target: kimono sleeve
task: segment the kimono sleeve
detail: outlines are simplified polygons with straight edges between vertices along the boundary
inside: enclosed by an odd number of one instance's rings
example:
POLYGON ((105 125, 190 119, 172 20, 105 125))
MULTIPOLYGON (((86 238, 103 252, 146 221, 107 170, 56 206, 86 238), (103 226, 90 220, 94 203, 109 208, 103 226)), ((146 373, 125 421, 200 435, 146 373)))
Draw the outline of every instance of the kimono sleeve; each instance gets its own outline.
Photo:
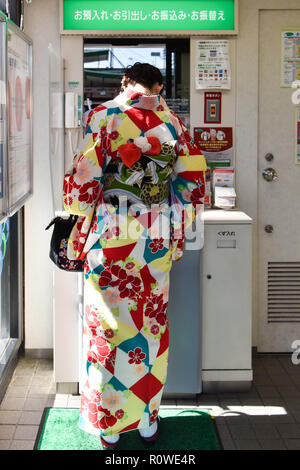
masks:
MULTIPOLYGON (((63 198, 65 211, 71 214, 82 216, 88 216, 92 214, 101 191, 102 187, 102 182, 103 170, 105 159, 104 142, 101 138, 101 131, 94 132, 91 126, 87 124, 84 137, 76 154, 73 159, 73 165, 64 176, 63 191, 63 198)), ((90 114, 88 122, 90 122, 93 113, 90 114)))
MULTIPOLYGON (((94 211, 96 204, 101 202, 102 197, 103 179, 103 174, 105 166, 105 126, 99 126, 97 132, 94 132, 93 127, 96 131, 96 125, 102 117, 101 114, 96 121, 93 111, 92 111, 88 118, 84 137, 80 145, 77 153, 73 159, 73 164, 69 171, 64 175, 63 192, 63 199, 65 211, 70 214, 79 215, 77 221, 73 228, 67 243, 67 254, 69 259, 84 259, 86 252, 86 244, 89 232, 93 222, 94 211), (90 124, 93 119, 93 125, 90 124)), ((106 111, 100 112, 104 114, 105 121, 106 111)))
POLYGON ((182 257, 185 231, 189 228, 198 213, 203 206, 203 200, 205 193, 205 172, 207 168, 206 161, 204 157, 194 143, 186 128, 178 117, 180 124, 178 138, 178 156, 174 167, 171 185, 172 209, 172 232, 173 230, 172 239, 173 251, 172 258, 176 261, 182 257))

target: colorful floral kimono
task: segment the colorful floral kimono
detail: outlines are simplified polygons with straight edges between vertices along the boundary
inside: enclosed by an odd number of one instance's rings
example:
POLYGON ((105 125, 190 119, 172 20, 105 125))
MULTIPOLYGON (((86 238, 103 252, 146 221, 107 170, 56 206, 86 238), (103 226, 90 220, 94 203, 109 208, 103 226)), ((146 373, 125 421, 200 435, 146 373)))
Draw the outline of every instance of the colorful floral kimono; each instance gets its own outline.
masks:
POLYGON ((64 178, 64 204, 66 211, 79 216, 68 243, 68 256, 72 259, 85 259, 83 354, 81 381, 81 397, 80 428, 92 434, 109 435, 147 427, 153 423, 157 418, 167 373, 169 336, 167 313, 169 286, 169 274, 173 260, 181 259, 185 227, 192 223, 198 207, 203 205, 205 160, 193 143, 183 123, 167 106, 160 95, 145 95, 128 89, 113 99, 96 108, 88 114, 85 136, 71 168, 64 178))

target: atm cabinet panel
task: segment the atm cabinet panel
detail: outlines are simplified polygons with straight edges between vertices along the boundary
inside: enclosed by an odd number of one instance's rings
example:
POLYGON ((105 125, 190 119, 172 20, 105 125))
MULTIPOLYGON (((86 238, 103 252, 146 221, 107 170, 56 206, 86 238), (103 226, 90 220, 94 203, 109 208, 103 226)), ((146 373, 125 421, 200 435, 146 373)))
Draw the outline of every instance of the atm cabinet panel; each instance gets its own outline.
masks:
POLYGON ((251 369, 251 336, 252 296, 252 237, 251 224, 214 225, 209 223, 205 228, 205 247, 203 251, 202 276, 202 288, 203 292, 202 317, 203 338, 202 351, 202 369, 209 370, 218 370, 251 369))

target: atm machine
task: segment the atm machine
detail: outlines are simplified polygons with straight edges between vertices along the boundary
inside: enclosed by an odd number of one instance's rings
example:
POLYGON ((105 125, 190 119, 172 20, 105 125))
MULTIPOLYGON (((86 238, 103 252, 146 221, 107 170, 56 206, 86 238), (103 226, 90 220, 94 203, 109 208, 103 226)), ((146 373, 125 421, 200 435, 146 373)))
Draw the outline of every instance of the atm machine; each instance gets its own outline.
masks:
POLYGON ((204 248, 201 254, 200 268, 201 272, 201 299, 202 327, 201 348, 202 354, 201 369, 202 389, 204 393, 223 391, 239 391, 249 389, 253 380, 252 359, 252 219, 242 211, 236 210, 220 210, 208 210, 204 212, 204 248))

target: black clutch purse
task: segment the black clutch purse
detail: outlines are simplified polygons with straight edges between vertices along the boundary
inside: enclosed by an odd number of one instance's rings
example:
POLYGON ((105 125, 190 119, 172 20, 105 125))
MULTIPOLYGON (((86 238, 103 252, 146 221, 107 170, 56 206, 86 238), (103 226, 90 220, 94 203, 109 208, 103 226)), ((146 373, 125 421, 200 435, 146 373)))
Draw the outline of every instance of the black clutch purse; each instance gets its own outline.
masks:
POLYGON ((85 260, 70 260, 67 256, 67 250, 68 240, 72 230, 74 226, 77 221, 78 217, 77 215, 70 215, 67 219, 60 217, 55 217, 44 230, 48 230, 53 224, 54 226, 53 231, 50 243, 50 247, 49 256, 55 265, 59 268, 66 271, 78 272, 82 272, 85 260))

